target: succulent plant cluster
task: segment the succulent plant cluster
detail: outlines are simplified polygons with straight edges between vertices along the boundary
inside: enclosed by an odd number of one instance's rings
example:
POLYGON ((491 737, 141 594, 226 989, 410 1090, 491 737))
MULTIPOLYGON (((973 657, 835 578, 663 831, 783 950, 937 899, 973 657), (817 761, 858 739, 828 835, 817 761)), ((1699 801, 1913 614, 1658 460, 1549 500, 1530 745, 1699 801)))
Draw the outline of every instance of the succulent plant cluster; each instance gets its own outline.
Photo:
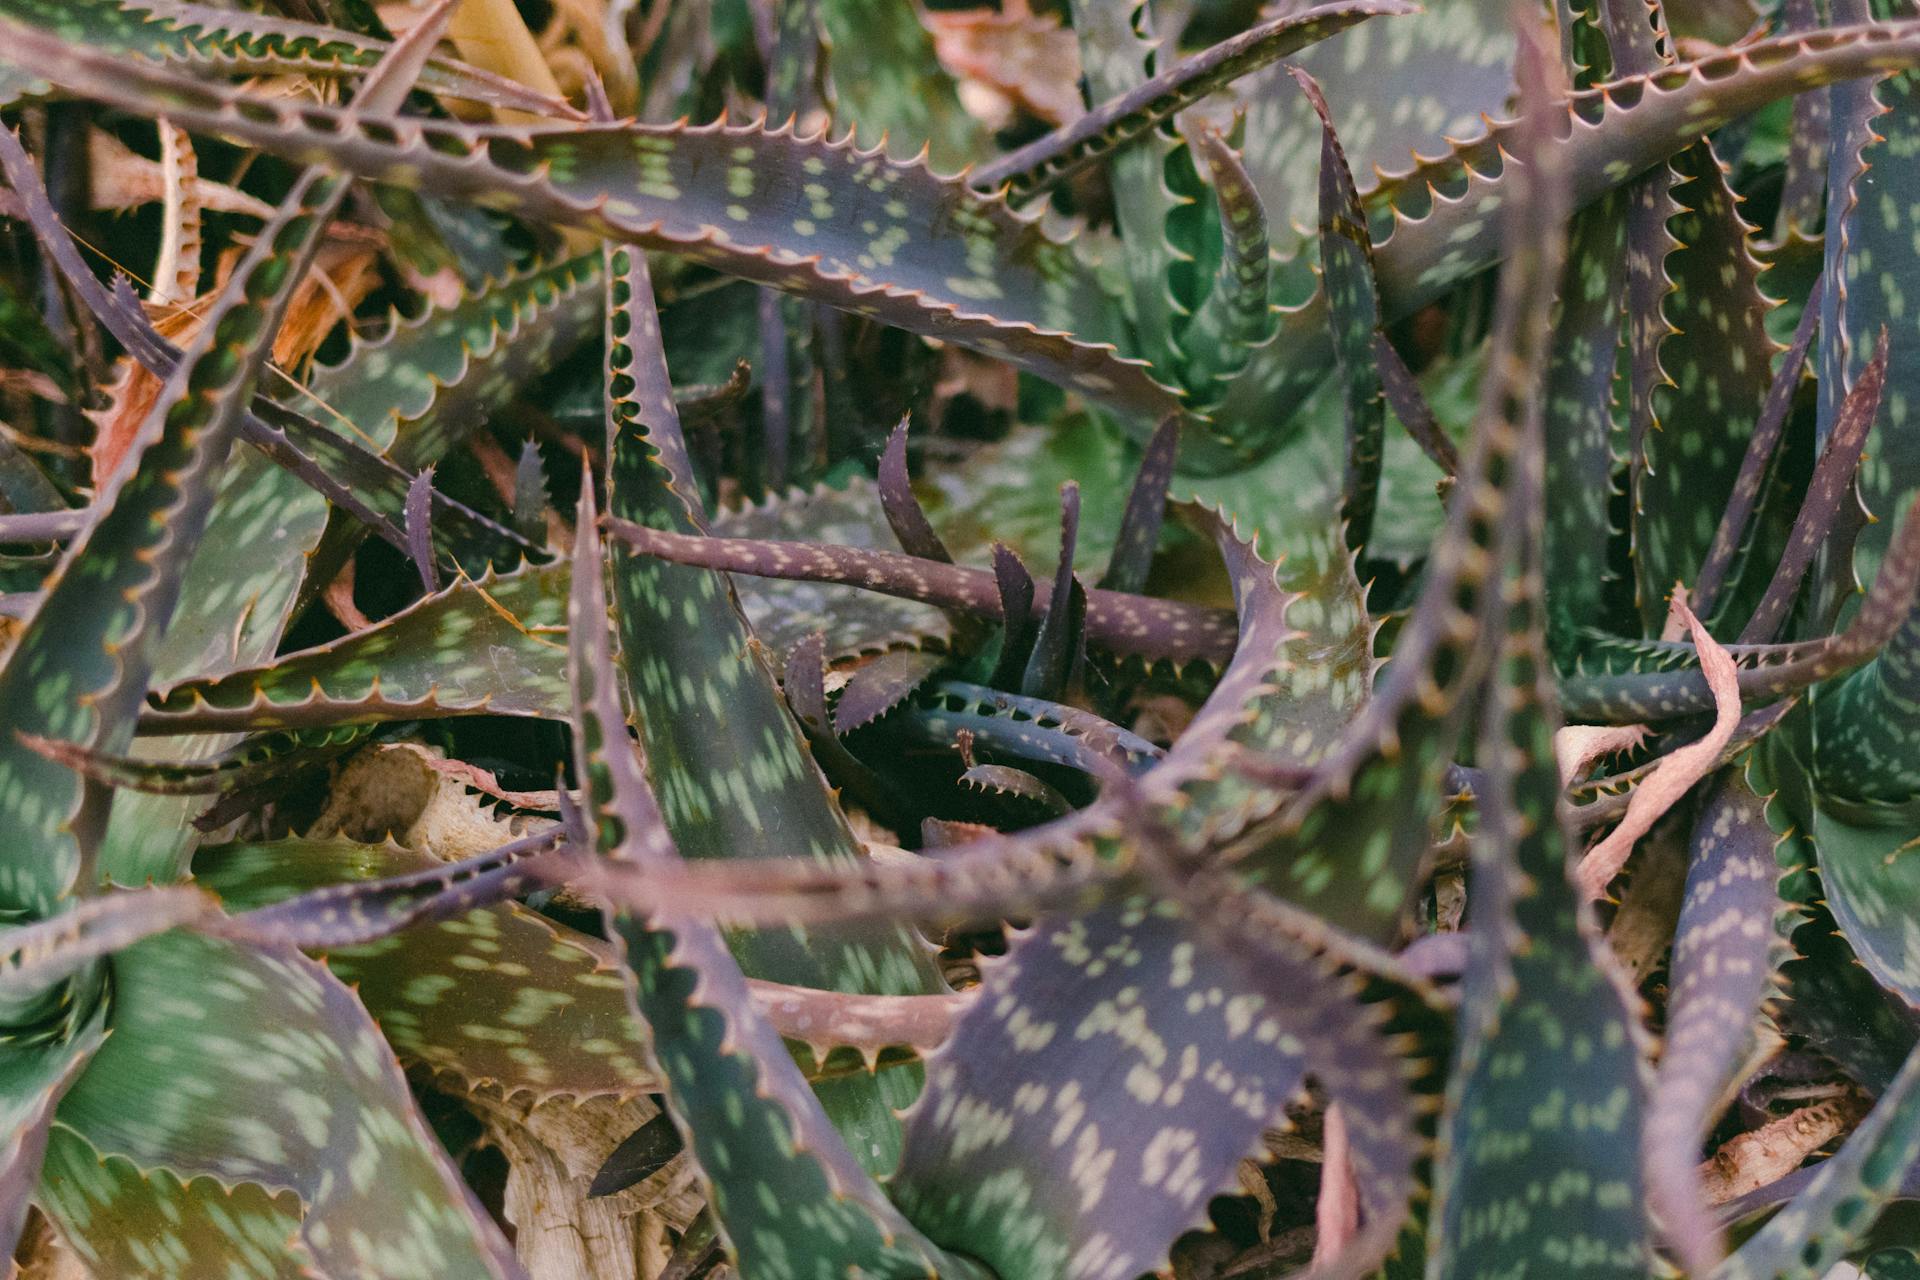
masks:
POLYGON ((1140 1276, 1820 1278, 1849 1260, 1878 1280, 1919 1270, 1920 961, 1920 254, 1920 18, 1903 2, 1376 0, 1018 0, 923 9, 911 0, 0 1, 0 1083, 0 1243, 28 1277, 1132 1280, 1140 1276))

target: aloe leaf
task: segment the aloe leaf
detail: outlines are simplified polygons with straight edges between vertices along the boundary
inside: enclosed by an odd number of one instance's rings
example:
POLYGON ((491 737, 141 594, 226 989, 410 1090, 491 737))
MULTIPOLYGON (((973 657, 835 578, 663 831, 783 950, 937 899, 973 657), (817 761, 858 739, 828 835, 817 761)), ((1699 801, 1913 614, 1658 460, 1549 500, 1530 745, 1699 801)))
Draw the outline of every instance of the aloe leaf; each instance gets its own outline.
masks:
POLYGON ((1201 413, 1211 408, 1246 365, 1253 349, 1265 340, 1272 328, 1269 229, 1265 207, 1239 152, 1203 122, 1194 126, 1190 142, 1205 164, 1214 203, 1218 209, 1221 249, 1211 282, 1182 335, 1182 380, 1194 409, 1201 413))
POLYGON ((1826 439, 1798 513, 1766 591, 1739 638, 1746 643, 1764 643, 1773 639, 1787 618, 1817 552, 1834 538, 1844 504, 1854 493, 1863 450, 1881 404, 1887 363, 1887 342, 1884 330, 1874 356, 1843 400, 1840 415, 1826 439))
POLYGON ((995 764, 977 764, 966 769, 958 779, 959 785, 993 797, 1010 797, 1036 807, 1050 816, 1061 816, 1071 811, 1072 805, 1059 791, 1038 777, 1021 769, 995 764))
POLYGON ((878 720, 898 706, 929 678, 944 662, 943 655, 916 650, 898 650, 883 655, 856 669, 843 689, 834 710, 834 728, 843 736, 878 720))
POLYGON ((1061 489, 1061 539, 1054 577, 1021 681, 1021 692, 1032 697, 1055 700, 1061 697, 1076 666, 1083 660, 1087 623, 1087 598, 1074 573, 1080 506, 1078 485, 1070 482, 1061 489))
MULTIPOLYGON (((796 1274, 828 1269, 891 1275, 975 1274, 965 1262, 947 1258, 903 1220, 840 1138, 772 1027, 753 1008, 744 974, 715 927, 696 920, 617 914, 609 919, 635 977, 631 997, 654 1037, 654 1057, 669 1086, 667 1105, 708 1183, 710 1204, 743 1274, 796 1274)), ((570 674, 576 704, 574 743, 588 818, 603 854, 645 866, 672 865, 680 856, 667 819, 646 781, 642 756, 629 739, 611 652, 605 583, 597 569, 602 561, 591 487, 583 490, 574 559, 579 568, 570 594, 570 674)), ((626 347, 616 328, 612 371, 633 370, 647 381, 624 383, 656 415, 665 389, 664 361, 626 347), (661 363, 657 375, 635 367, 640 359, 661 363)), ((639 288, 639 304, 613 314, 652 318, 651 295, 642 260, 615 253, 610 273, 615 289, 639 288)), ((611 430, 626 435, 633 449, 637 406, 612 383, 611 430)), ((632 503, 645 475, 628 464, 615 498, 632 503), (629 497, 616 498, 623 478, 629 497)), ((671 441, 675 420, 646 429, 671 441)), ((675 500, 669 484, 658 483, 653 497, 675 500)))
MULTIPOLYGON (((1115 220, 1126 247, 1125 267, 1130 283, 1132 330, 1135 348, 1157 367, 1178 368, 1178 336, 1185 318, 1173 289, 1174 266, 1188 257, 1170 234, 1170 220, 1187 201, 1174 187, 1179 177, 1191 175, 1192 165, 1177 134, 1163 124, 1145 130, 1130 145, 1115 152, 1109 165, 1115 220)), ((1096 101, 1123 97, 1151 79, 1156 54, 1151 12, 1145 0, 1074 0, 1071 11, 1087 91, 1096 101)))
POLYGON ((124 1157, 104 1155, 71 1128, 57 1124, 50 1133, 38 1196, 49 1216, 59 1224, 64 1241, 94 1274, 181 1277, 225 1273, 263 1280, 303 1280, 313 1274, 313 1257, 299 1242, 300 1205, 293 1192, 271 1194, 251 1182, 228 1186, 212 1176, 184 1180, 165 1169, 144 1169, 124 1157))
POLYGON ((824 773, 887 826, 899 826, 903 810, 896 792, 872 769, 862 762, 841 742, 829 710, 825 685, 824 636, 817 633, 801 640, 789 650, 782 675, 783 689, 788 703, 804 729, 824 773))
MULTIPOLYGON (((108 53, 179 61, 239 74, 356 75, 370 70, 388 46, 387 42, 331 27, 175 0, 8 0, 0 6, 0 16, 34 25, 108 53)), ((431 58, 421 67, 420 87, 477 102, 552 115, 575 115, 564 102, 531 92, 515 82, 448 59, 431 58)), ((46 83, 23 71, 0 74, 0 101, 45 92, 46 83)))
POLYGON ((262 782, 318 764, 357 744, 363 735, 353 730, 329 731, 316 735, 273 736, 243 746, 215 760, 153 760, 94 752, 64 741, 26 736, 22 741, 93 780, 115 788, 162 796, 212 795, 229 788, 262 782))
POLYGON ((1158 544, 1179 445, 1179 422, 1171 418, 1161 423, 1146 445, 1124 507, 1115 544, 1098 586, 1104 589, 1138 594, 1144 589, 1158 544))
POLYGON ((1659 313, 1667 332, 1657 346, 1661 386, 1652 390, 1653 425, 1635 462, 1633 544, 1642 620, 1654 631, 1667 613, 1666 599, 1677 581, 1691 580, 1707 552, 1739 474, 1751 425, 1758 420, 1771 382, 1771 364, 1779 349, 1766 332, 1765 317, 1771 305, 1758 290, 1759 265, 1746 245, 1752 230, 1743 220, 1728 180, 1710 146, 1695 146, 1673 157, 1671 197, 1679 212, 1666 223, 1679 247, 1665 258, 1664 275, 1672 282, 1659 313))
POLYGON ((1159 419, 1178 403, 1141 365, 1095 343, 1112 340, 1109 301, 1092 273, 1063 245, 1004 205, 915 164, 758 126, 591 126, 526 133, 517 128, 464 126, 414 119, 352 120, 329 108, 289 106, 122 62, 7 23, 10 52, 84 95, 278 154, 306 157, 322 135, 330 159, 358 176, 410 186, 676 253, 742 277, 937 338, 983 348, 1124 413, 1159 419), (825 192, 801 215, 766 192, 812 185, 825 192), (930 225, 953 230, 928 240, 930 225))
POLYGON ((1544 547, 1550 640, 1557 659, 1565 663, 1579 647, 1576 629, 1606 615, 1607 549, 1615 534, 1608 508, 1613 488, 1613 383, 1622 325, 1621 298, 1626 289, 1628 221, 1624 195, 1614 193, 1577 214, 1569 227, 1566 271, 1547 370, 1546 473, 1548 508, 1544 547))
MULTIPOLYGON (((830 662, 900 646, 950 643, 954 627, 935 609, 903 599, 845 587, 803 581, 743 578, 735 584, 745 618, 774 660, 805 635, 822 630, 827 636, 826 658, 830 662)), ((721 510, 713 518, 712 532, 719 537, 809 541, 886 550, 895 545, 877 488, 863 477, 856 477, 843 487, 795 490, 759 504, 721 510)))
MULTIPOLYGON (((1084 915, 1050 918, 1015 938, 1007 957, 984 966, 982 994, 960 1019, 953 1042, 928 1060, 928 1090, 909 1115, 907 1151, 890 1189, 915 1222, 935 1237, 984 1259, 1005 1280, 1131 1276, 1158 1269, 1177 1235, 1203 1221, 1207 1199, 1231 1185, 1234 1170, 1312 1068, 1335 1093, 1355 1099, 1368 1089, 1369 1154, 1383 1146, 1400 1150, 1402 1167, 1381 1169, 1384 1198, 1407 1202, 1413 1138, 1404 1062, 1396 1058, 1356 1002, 1350 981, 1337 980, 1312 939, 1260 938, 1254 979, 1173 904, 1134 896, 1084 915)), ((1259 921, 1246 916, 1236 934, 1260 937, 1259 921)))
POLYGON ((1334 349, 1346 417, 1346 463, 1340 514, 1348 546, 1361 555, 1369 541, 1378 500, 1385 427, 1384 389, 1372 348, 1379 326, 1379 302, 1375 285, 1372 243, 1361 202, 1320 87, 1306 73, 1294 67, 1291 73, 1321 123, 1318 238, 1321 271, 1334 333, 1334 349))
POLYGON ((1783 931, 1790 913, 1781 899, 1775 849, 1780 840, 1768 824, 1764 802, 1737 767, 1723 772, 1695 819, 1684 901, 1673 944, 1666 1037, 1645 1123, 1647 1194, 1663 1234, 1692 1274, 1707 1275, 1720 1258, 1713 1220, 1702 1199, 1697 1170, 1700 1146, 1738 1072, 1751 1059, 1757 1025, 1786 949, 1783 931))
MULTIPOLYGON (((724 577, 616 551, 611 572, 623 665, 639 735, 673 840, 688 859, 807 857, 831 861, 857 859, 863 854, 809 755, 724 577)), ((610 514, 675 529, 701 543, 706 524, 672 398, 646 261, 636 249, 610 250, 607 381, 610 514)), ((741 968, 751 977, 874 994, 922 994, 942 989, 925 947, 902 925, 877 923, 798 936, 791 931, 764 931, 736 941, 741 968)), ((823 1082, 822 1097, 869 1167, 885 1170, 893 1160, 898 1129, 885 1092, 911 1086, 891 1079, 823 1082)))
POLYGON ((1351 556, 1335 531, 1323 531, 1319 548, 1276 563, 1262 556, 1256 544, 1223 515, 1192 504, 1181 511, 1218 548, 1234 587, 1241 639, 1232 662, 1170 752, 1175 782, 1186 801, 1190 838, 1209 841, 1231 838, 1280 811, 1292 790, 1270 786, 1234 767, 1237 755, 1310 766, 1322 760, 1369 699, 1375 667, 1371 649, 1374 630, 1351 556))
POLYGON ((459 581, 367 630, 257 666, 175 685, 159 695, 141 717, 142 733, 194 733, 311 728, 478 713, 565 718, 564 640, 553 635, 563 621, 568 578, 565 565, 522 568, 511 574, 459 581))
POLYGON ((1628 994, 1569 874, 1569 841, 1556 811, 1561 789, 1552 742, 1556 725, 1540 588, 1544 485, 1542 440, 1546 327, 1564 255, 1565 184, 1547 123, 1543 51, 1524 35, 1520 60, 1523 108, 1537 122, 1515 140, 1529 161, 1526 185, 1508 217, 1511 252, 1502 287, 1480 434, 1514 436, 1518 449, 1501 527, 1502 591, 1492 612, 1503 635, 1482 705, 1480 760, 1487 776, 1476 792, 1481 824, 1470 854, 1475 925, 1463 990, 1459 1055, 1449 1089, 1437 1217, 1441 1225, 1430 1275, 1476 1275, 1553 1257, 1597 1275, 1644 1278, 1651 1263, 1651 1227, 1642 1198, 1640 1161, 1644 1068, 1628 994))
POLYGON ((959 732, 971 733, 977 749, 1035 763, 1055 764, 1099 777, 1116 770, 1137 774, 1161 759, 1166 753, 1144 739, 1092 713, 1037 697, 1012 694, 955 680, 939 680, 920 689, 909 705, 886 718, 887 730, 911 736, 927 745, 951 745, 959 732))
POLYGON ((55 1108, 104 1037, 106 1001, 89 998, 85 1010, 69 1016, 68 1024, 52 1035, 43 1034, 12 1046, 0 1068, 0 1117, 6 1137, 0 1140, 0 1243, 11 1257, 19 1241, 48 1144, 55 1108))
MULTIPOLYGON (((1788 150, 1775 230, 1777 240, 1786 241, 1798 235, 1809 236, 1819 232, 1825 215, 1826 181, 1829 164, 1828 150, 1831 127, 1831 91, 1807 93, 1795 99, 1788 134, 1788 150)), ((1779 26, 1782 31, 1809 30, 1820 25, 1820 16, 1812 0, 1788 0, 1782 5, 1779 26)))
POLYGON ((952 563, 953 557, 933 528, 912 489, 907 458, 908 419, 903 417, 890 436, 880 461, 878 481, 880 499, 889 526, 903 551, 914 557, 952 563))
POLYGON ((519 1276, 511 1251, 460 1182, 416 1112, 404 1078, 378 1039, 378 1032, 347 988, 295 952, 269 952, 178 932, 150 938, 116 957, 114 1030, 61 1103, 56 1119, 106 1156, 123 1156, 144 1171, 164 1169, 182 1181, 203 1176, 297 1194, 302 1205, 301 1239, 324 1271, 341 1274, 519 1276))
POLYGON ((1710 1280, 1819 1280, 1871 1229, 1882 1207, 1898 1192, 1903 1178, 1920 1157, 1920 1050, 1915 1050, 1878 1103, 1833 1157, 1819 1165, 1802 1191, 1780 1213, 1714 1272, 1710 1280))
POLYGON ((1406 14, 1413 10, 1392 0, 1375 0, 1371 3, 1329 4, 1274 18, 1167 68, 1115 99, 1099 104, 1080 119, 972 171, 973 184, 988 190, 1005 187, 1021 198, 1040 194, 1076 171, 1116 151, 1236 79, 1293 54, 1373 16, 1406 14))

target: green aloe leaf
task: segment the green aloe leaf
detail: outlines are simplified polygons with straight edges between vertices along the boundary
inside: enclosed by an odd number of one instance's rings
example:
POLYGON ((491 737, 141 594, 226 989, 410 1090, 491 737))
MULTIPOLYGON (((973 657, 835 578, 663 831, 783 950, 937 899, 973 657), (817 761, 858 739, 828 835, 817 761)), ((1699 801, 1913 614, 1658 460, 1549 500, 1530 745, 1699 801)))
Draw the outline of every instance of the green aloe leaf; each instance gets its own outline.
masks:
MULTIPOLYGON (((654 1059, 669 1086, 667 1103, 705 1178, 714 1214, 743 1274, 776 1276, 850 1272, 887 1276, 979 1275, 975 1267, 940 1252, 902 1218, 841 1138, 777 1034, 753 1007, 745 976, 717 928, 698 920, 611 913, 610 923, 633 973, 632 1001, 654 1036, 654 1059)), ((574 559, 578 568, 570 598, 570 675, 575 701, 574 744, 587 818, 603 855, 647 867, 672 866, 680 857, 670 825, 644 775, 645 731, 638 750, 629 737, 613 658, 593 491, 582 492, 574 559)), ((616 340, 613 370, 635 369, 646 381, 625 383, 653 415, 671 412, 658 346, 638 355, 616 340), (635 368, 640 359, 659 369, 635 368)), ((639 289, 631 310, 625 297, 613 315, 642 316, 655 325, 643 260, 610 250, 612 287, 639 289)), ((615 381, 612 426, 636 445, 636 408, 615 381)), ((650 430, 671 447, 674 419, 650 430)), ((654 766, 655 775, 673 787, 672 773, 654 766)), ((613 578, 634 577, 615 564, 613 578)), ((627 474, 629 494, 640 476, 627 474)))
POLYGON ((1575 215, 1568 232, 1567 260, 1547 376, 1547 519, 1544 546, 1550 641, 1557 661, 1566 665, 1580 648, 1579 628, 1606 616, 1609 548, 1616 534, 1609 510, 1616 458, 1613 447, 1613 383, 1623 318, 1621 300, 1626 288, 1628 221, 1625 193, 1615 193, 1575 215))
POLYGON ((1502 508, 1498 604, 1491 611, 1503 637, 1481 702, 1479 826, 1470 856, 1474 933, 1463 982, 1459 1054, 1449 1088, 1436 1216, 1441 1225, 1430 1274, 1445 1277, 1488 1274, 1545 1260, 1594 1275, 1641 1279, 1650 1271, 1652 1226, 1642 1196, 1641 1130, 1646 1084, 1634 1011, 1570 873, 1570 841, 1557 812, 1562 790, 1553 747, 1556 720, 1540 590, 1544 488, 1542 427, 1548 322, 1564 259, 1565 178, 1547 122, 1546 58, 1534 39, 1522 41, 1522 105, 1534 123, 1515 138, 1529 175, 1509 216, 1510 260, 1502 285, 1480 435, 1510 438, 1517 451, 1502 508))
POLYGON ((568 574, 564 565, 522 568, 510 574, 458 581, 369 629, 257 666, 172 686, 157 697, 140 719, 146 733, 196 733, 313 728, 479 713, 564 718, 566 705, 563 623, 568 574))
POLYGON ((1363 0, 1359 3, 1326 4, 1281 14, 1168 67, 1122 95, 1097 104, 1085 116, 974 170, 972 182, 991 191, 1005 185, 1019 198, 1040 194, 1071 174, 1116 152, 1226 85, 1372 17, 1412 12, 1396 0, 1363 0))
POLYGON ((1771 304, 1758 290, 1759 265, 1747 245, 1753 229, 1744 222, 1727 177, 1711 147, 1703 144, 1684 150, 1670 161, 1675 180, 1669 192, 1678 212, 1666 223, 1677 248, 1666 256, 1663 276, 1672 282, 1658 314, 1667 332, 1658 345, 1660 386, 1652 390, 1652 420, 1634 469, 1633 549, 1642 620, 1649 631, 1658 631, 1675 583, 1692 581, 1705 558, 1743 462, 1746 443, 1769 391, 1773 359, 1781 348, 1769 337, 1765 322, 1771 304))
POLYGON ((302 1207, 301 1240, 325 1273, 431 1277, 453 1274, 506 1278, 521 1275, 505 1242, 470 1197, 416 1112, 403 1076, 352 992, 296 952, 275 953, 178 932, 148 939, 116 956, 114 1030, 60 1105, 56 1120, 104 1156, 122 1156, 143 1172, 165 1170, 182 1182, 202 1177, 296 1194, 302 1207))
POLYGON ((67 1243, 94 1274, 162 1277, 243 1276, 251 1280, 303 1280, 312 1275, 313 1257, 299 1242, 300 1203, 294 1192, 271 1194, 251 1182, 229 1186, 210 1176, 184 1180, 165 1169, 145 1169, 122 1156, 102 1154, 72 1128, 56 1124, 50 1135, 38 1195, 67 1243))
MULTIPOLYGON (((808 751, 724 576, 616 550, 612 578, 624 670, 635 719, 666 824, 681 853, 689 859, 807 857, 831 861, 856 860, 863 855, 808 751)), ((694 535, 707 528, 671 393, 645 257, 634 249, 609 250, 608 422, 609 514, 636 522, 694 535)), ((924 995, 943 986, 924 947, 908 928, 877 923, 843 930, 764 931, 735 940, 741 967, 747 976, 835 990, 924 995)), ((897 1151, 897 1123, 891 1112, 914 1083, 893 1072, 877 1082, 861 1079, 822 1083, 822 1096, 865 1165, 889 1169, 897 1151)))

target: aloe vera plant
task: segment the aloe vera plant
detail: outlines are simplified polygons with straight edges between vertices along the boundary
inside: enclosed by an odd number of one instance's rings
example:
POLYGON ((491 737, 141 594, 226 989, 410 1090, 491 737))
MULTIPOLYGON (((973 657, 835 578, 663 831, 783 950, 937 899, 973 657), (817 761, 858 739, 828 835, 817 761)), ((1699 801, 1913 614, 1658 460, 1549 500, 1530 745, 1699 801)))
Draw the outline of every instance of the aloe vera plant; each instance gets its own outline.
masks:
POLYGON ((1920 1155, 1920 495, 1916 101, 1920 23, 1904 6, 1430 3, 1000 2, 969 11, 857 0, 398 4, 1 0, 0 543, 0 1242, 27 1276, 1133 1279, 1140 1276, 1690 1276, 1711 1280, 1906 1274, 1920 1155))

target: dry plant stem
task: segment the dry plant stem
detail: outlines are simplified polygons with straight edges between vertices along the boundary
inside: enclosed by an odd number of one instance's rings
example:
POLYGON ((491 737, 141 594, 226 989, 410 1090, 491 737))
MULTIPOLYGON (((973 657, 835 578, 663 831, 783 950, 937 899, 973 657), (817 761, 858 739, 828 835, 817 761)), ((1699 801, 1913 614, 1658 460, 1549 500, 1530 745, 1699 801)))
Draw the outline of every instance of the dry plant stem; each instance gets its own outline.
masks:
POLYGON ((1794 1171, 1810 1155, 1847 1133, 1865 1114, 1866 1109, 1855 1094, 1804 1107, 1727 1141, 1701 1168, 1702 1184, 1709 1203, 1718 1206, 1765 1186, 1794 1171))
POLYGON ((1583 858, 1577 872, 1577 883, 1589 898, 1599 898, 1625 863, 1635 844, 1682 796, 1713 769, 1740 721, 1741 705, 1734 662, 1677 596, 1673 606, 1691 631, 1700 656, 1702 668, 1717 704, 1714 726, 1702 739, 1669 753, 1636 789, 1620 824, 1583 858))

